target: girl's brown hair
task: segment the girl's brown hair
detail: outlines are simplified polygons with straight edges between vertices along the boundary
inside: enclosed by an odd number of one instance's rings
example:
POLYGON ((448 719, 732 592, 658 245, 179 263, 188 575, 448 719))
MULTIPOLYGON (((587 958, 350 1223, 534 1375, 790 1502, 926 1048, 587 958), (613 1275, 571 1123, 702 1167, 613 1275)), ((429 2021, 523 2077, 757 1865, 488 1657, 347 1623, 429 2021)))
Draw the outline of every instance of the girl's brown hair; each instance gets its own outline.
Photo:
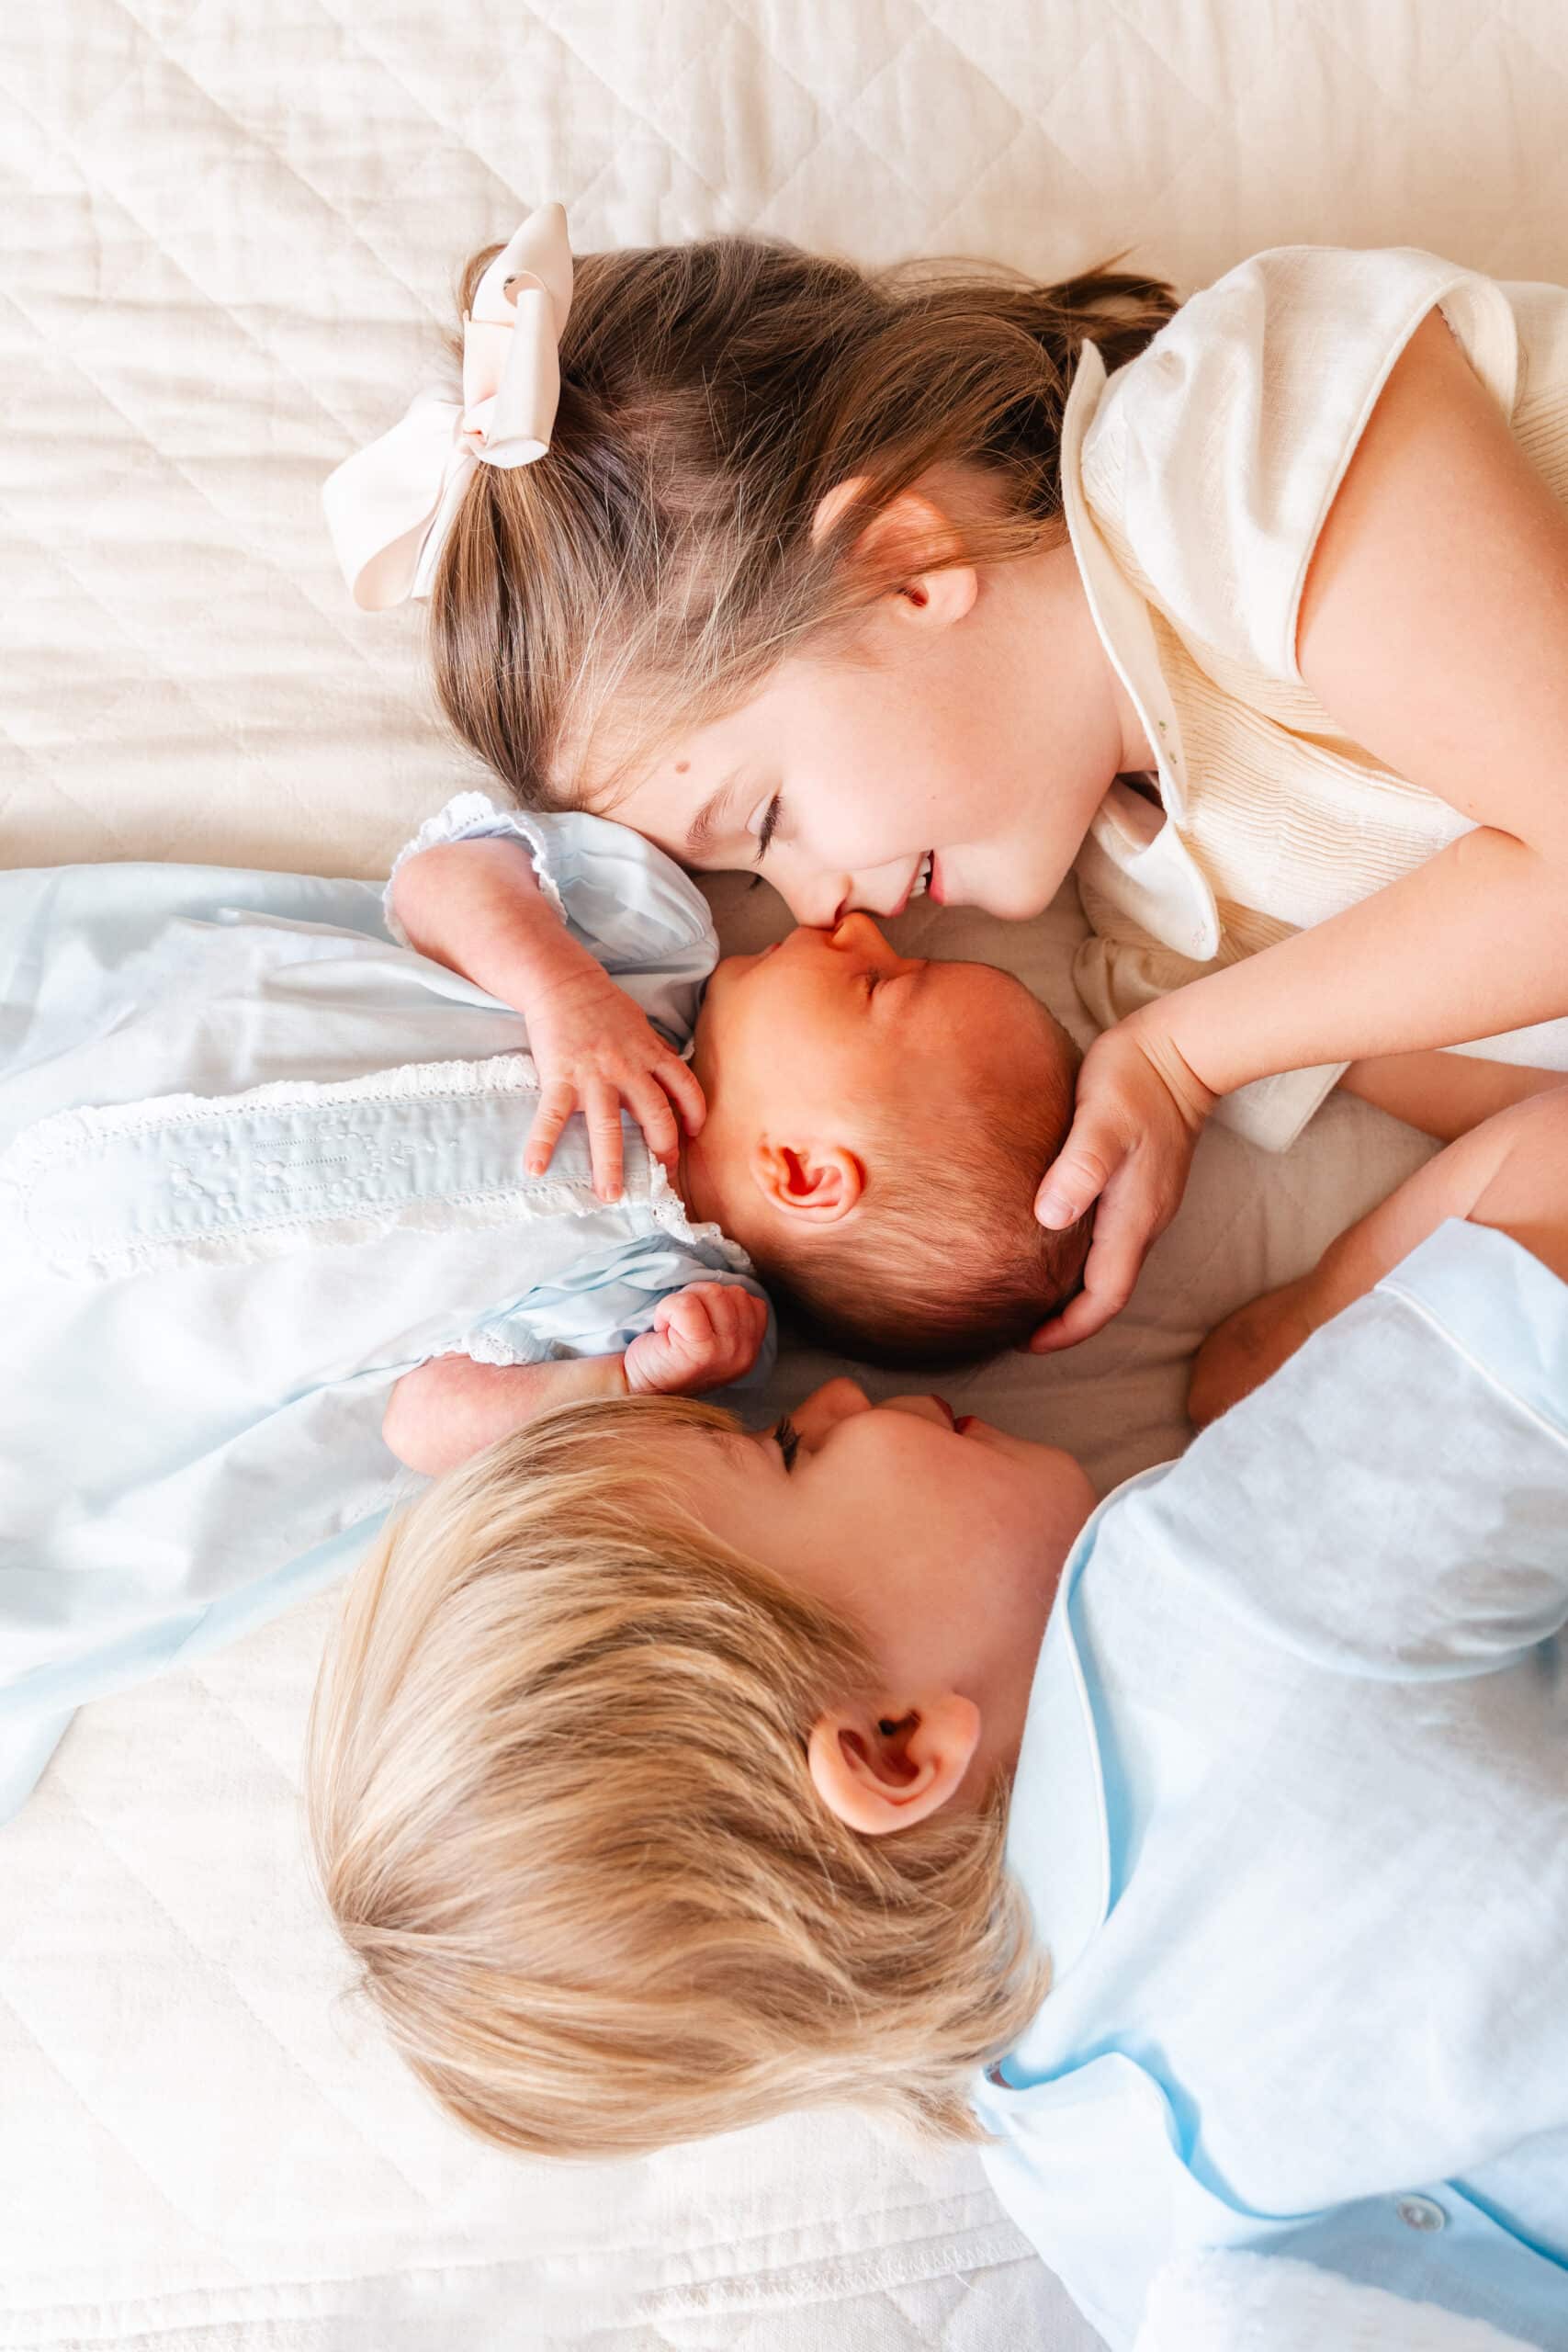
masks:
MULTIPOLYGON (((935 465, 985 467, 999 492, 992 513, 925 553, 921 563, 1006 560, 1040 548, 1060 526, 1060 431, 1069 383, 1084 343, 1093 340, 1110 370, 1136 356, 1177 306, 1163 282, 1101 267, 1047 287, 993 266, 913 263, 877 272, 751 238, 722 237, 682 245, 581 255, 560 352, 561 396, 548 456, 521 469, 479 467, 448 537, 430 605, 437 690, 452 724, 526 807, 608 799, 628 763, 749 699, 779 662, 802 649, 844 651, 857 614, 898 582, 897 573, 852 556, 866 523, 935 465), (818 502, 850 480, 863 485, 829 529, 812 537, 818 502)), ((462 283, 463 310, 498 246, 474 255, 462 283)))
POLYGON ((849 1623, 707 1534, 678 1492, 683 1447, 737 1441, 731 1417, 693 1400, 646 1398, 560 1408, 433 1486, 356 1570, 317 1687, 308 1777, 313 1839, 326 1895, 367 1991, 409 2064, 456 2116, 490 2139, 540 2154, 593 2155, 643 2152, 827 2100, 859 2102, 942 2134, 981 2137, 965 2095, 977 2069, 1015 2041, 1047 1985, 1021 1896, 1003 1873, 1004 1787, 976 1815, 949 1810, 881 1839, 857 1836, 821 1804, 808 1773, 807 1734, 826 1707, 875 1688, 873 1662, 849 1623))

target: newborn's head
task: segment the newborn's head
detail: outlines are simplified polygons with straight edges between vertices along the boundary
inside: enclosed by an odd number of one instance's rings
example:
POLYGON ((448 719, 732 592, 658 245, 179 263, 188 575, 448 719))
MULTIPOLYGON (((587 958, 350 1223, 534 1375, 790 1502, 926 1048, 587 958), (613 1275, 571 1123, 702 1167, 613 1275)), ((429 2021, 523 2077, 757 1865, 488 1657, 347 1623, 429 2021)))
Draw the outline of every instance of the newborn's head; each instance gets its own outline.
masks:
POLYGON ((688 1150, 688 1170, 700 1214, 714 1216, 834 1345, 882 1363, 964 1362, 1021 1340, 1077 1289, 1088 1247, 1088 1224, 1049 1233, 1033 1217, 1034 1192, 1069 1128, 1077 1053, 1065 1031, 1020 981, 987 965, 899 956, 867 916, 854 914, 830 933, 801 929, 759 956, 727 958, 713 975, 697 1028, 694 1066, 708 1097, 708 1119, 688 1150))

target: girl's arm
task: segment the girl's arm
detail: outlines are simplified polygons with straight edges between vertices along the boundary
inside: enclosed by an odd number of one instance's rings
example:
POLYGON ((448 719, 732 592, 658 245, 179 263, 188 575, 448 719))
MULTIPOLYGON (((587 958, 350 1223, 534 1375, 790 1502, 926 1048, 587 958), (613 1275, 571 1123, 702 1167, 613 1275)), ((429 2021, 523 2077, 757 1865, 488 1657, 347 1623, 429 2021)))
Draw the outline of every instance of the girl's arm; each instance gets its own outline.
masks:
POLYGON ((622 1354, 512 1366, 488 1365, 459 1354, 432 1358, 399 1380, 392 1391, 381 1428, 386 1444, 401 1463, 423 1475, 438 1476, 560 1405, 641 1394, 694 1394, 728 1385, 750 1371, 767 1329, 766 1301, 735 1284, 701 1282, 661 1299, 651 1326, 622 1354))
POLYGON ((1197 1132, 1213 1099, 1270 1072, 1459 1043, 1568 1012, 1568 513, 1531 466, 1438 315, 1424 322, 1390 375, 1320 534, 1303 589, 1297 637, 1301 673, 1339 728, 1398 775, 1438 792, 1479 829, 1362 903, 1145 1009, 1101 1039, 1085 1061, 1074 1131, 1042 1190, 1042 1216, 1066 1225, 1103 1194, 1082 1295, 1040 1338, 1049 1347, 1088 1337, 1124 1304, 1145 1250, 1179 1203, 1197 1132))
POLYGON ((1273 1070, 1464 1041, 1568 1012, 1568 512, 1530 464, 1438 315, 1427 319, 1390 376, 1319 537, 1303 589, 1297 636, 1301 674, 1339 728, 1397 774, 1437 793, 1482 828, 1362 903, 1168 1000, 1173 1042, 1216 1093, 1273 1070))
POLYGON ((1557 1077, 1545 1091, 1487 1120, 1440 1153, 1330 1246, 1311 1273, 1250 1302, 1216 1327, 1197 1355, 1187 1404, 1190 1419, 1202 1427, 1258 1385, 1314 1332, 1373 1286, 1448 1217, 1464 1218, 1502 1229, 1527 1248, 1562 1279, 1568 1280, 1568 1083, 1557 1077))
POLYGON ((516 840, 483 837, 437 844, 404 860, 392 883, 392 908, 414 948, 525 1013, 540 1080, 540 1099, 525 1147, 528 1171, 544 1174, 570 1115, 580 1107, 587 1123, 596 1190, 606 1201, 619 1198, 623 1177, 621 1102, 642 1127, 650 1150, 673 1174, 679 1153, 678 1113, 689 1134, 700 1129, 706 1108, 695 1076, 586 948, 571 937, 541 891, 527 846, 516 840))

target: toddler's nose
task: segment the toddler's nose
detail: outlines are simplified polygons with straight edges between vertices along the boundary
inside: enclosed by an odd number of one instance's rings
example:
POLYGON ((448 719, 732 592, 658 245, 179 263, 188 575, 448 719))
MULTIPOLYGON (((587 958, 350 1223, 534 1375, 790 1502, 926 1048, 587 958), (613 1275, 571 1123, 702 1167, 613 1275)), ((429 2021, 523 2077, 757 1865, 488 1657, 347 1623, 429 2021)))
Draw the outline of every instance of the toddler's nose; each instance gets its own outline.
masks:
POLYGON ((847 1375, 840 1375, 818 1387, 792 1410, 790 1418, 798 1435, 808 1450, 815 1450, 839 1423, 872 1409, 870 1400, 860 1385, 847 1375))

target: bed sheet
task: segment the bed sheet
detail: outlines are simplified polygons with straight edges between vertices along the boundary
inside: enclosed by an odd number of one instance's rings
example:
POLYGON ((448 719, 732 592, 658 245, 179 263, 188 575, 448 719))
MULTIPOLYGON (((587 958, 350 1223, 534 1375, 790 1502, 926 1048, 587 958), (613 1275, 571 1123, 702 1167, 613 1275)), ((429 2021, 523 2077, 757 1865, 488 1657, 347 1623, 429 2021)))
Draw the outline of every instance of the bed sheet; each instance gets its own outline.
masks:
MULTIPOLYGON (((503 13, 464 0, 61 0, 0 28, 0 860, 171 857, 368 875, 470 772, 436 724, 421 679, 417 612, 372 621, 351 611, 321 527, 319 481, 347 448, 385 426, 439 357, 459 257, 545 195, 563 198, 580 247, 750 227, 880 260, 914 250, 986 253, 1053 275, 1122 248, 1191 287, 1261 244, 1293 240, 1421 243, 1503 275, 1568 277, 1568 75, 1556 0, 525 0, 503 13)), ((299 1733, 331 1600, 323 1596, 219 1657, 103 1702, 77 1719, 31 1806, 0 1836, 0 2346, 266 2352, 726 2346, 759 2352, 1081 2352, 1092 2340, 996 2207, 972 2159, 917 2151, 844 2115, 809 2120, 613 2172, 516 2162, 470 2143, 434 2110, 352 2007, 306 1871, 298 1812, 299 1733)), ((1353 1104, 1332 1104, 1287 1159, 1268 1163, 1224 1133, 1204 1140, 1188 1202, 1127 1315, 1090 1346, 1044 1364, 1014 1357, 947 1385, 1002 1425, 1077 1447, 1102 1487, 1180 1445, 1186 1361, 1218 1313, 1297 1268, 1421 1156, 1414 1137, 1353 1104)), ((902 935, 1010 963, 1068 1014, 1067 961, 1081 922, 1070 894, 1026 931, 917 909, 902 935)), ((778 922, 776 902, 719 885, 715 899, 731 944, 778 922)), ((787 1396, 819 1368, 797 1356, 780 1370, 787 1396)))

